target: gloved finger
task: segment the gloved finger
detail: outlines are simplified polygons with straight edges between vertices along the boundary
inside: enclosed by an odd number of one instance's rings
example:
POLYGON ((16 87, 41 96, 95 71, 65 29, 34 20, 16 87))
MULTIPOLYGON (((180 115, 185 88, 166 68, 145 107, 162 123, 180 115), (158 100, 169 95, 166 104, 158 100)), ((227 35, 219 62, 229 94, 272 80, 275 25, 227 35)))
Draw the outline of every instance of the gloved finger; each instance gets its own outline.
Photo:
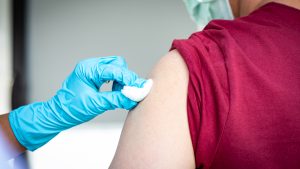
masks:
POLYGON ((141 78, 136 79, 135 81, 131 86, 139 87, 140 88, 144 86, 144 85, 147 81, 148 80, 141 78))
MULTIPOLYGON (((120 66, 126 68, 128 67, 126 62, 124 58, 120 56, 114 56, 114 59, 109 63, 117 66, 120 66)), ((106 64, 108 64, 107 62, 106 64)))
POLYGON ((95 67, 99 65, 108 64, 110 64, 118 66, 127 68, 127 64, 124 58, 120 56, 106 56, 108 57, 103 57, 93 58, 87 59, 82 61, 77 64, 77 67, 82 69, 83 70, 87 68, 90 68, 95 67))
MULTIPOLYGON (((111 64, 122 67, 126 68, 128 67, 126 62, 124 58, 120 56, 114 56, 114 58, 116 58, 109 63, 110 64, 111 64)), ((121 91, 124 86, 124 85, 121 84, 116 81, 114 81, 112 87, 112 91, 121 91)), ((109 56, 112 57, 113 57, 113 56, 109 56)), ((106 64, 108 64, 107 62, 106 64)))
POLYGON ((126 62, 124 58, 119 56, 109 56, 107 57, 93 58, 85 60, 82 61, 77 64, 75 69, 74 71, 77 76, 83 81, 94 89, 96 90, 100 88, 100 86, 107 80, 102 80, 100 76, 99 78, 99 74, 98 67, 101 67, 107 65, 115 65, 115 66, 127 68, 127 66, 126 62))
POLYGON ((98 111, 102 112, 110 110, 115 110, 113 109, 119 108, 129 110, 133 108, 137 105, 137 102, 135 102, 131 100, 124 96, 121 92, 117 91, 112 91, 114 92, 101 92, 97 94, 97 98, 96 103, 97 103, 98 111))
POLYGON ((114 81, 112 87, 112 91, 121 91, 123 89, 124 85, 122 85, 116 81, 114 81))
POLYGON ((124 85, 134 86, 139 87, 143 85, 143 82, 144 84, 146 80, 142 78, 139 78, 138 75, 128 69, 123 67, 117 66, 110 64, 106 64, 108 65, 99 65, 98 69, 97 69, 99 77, 97 78, 99 82, 110 80, 113 80, 118 82, 119 84, 124 85))

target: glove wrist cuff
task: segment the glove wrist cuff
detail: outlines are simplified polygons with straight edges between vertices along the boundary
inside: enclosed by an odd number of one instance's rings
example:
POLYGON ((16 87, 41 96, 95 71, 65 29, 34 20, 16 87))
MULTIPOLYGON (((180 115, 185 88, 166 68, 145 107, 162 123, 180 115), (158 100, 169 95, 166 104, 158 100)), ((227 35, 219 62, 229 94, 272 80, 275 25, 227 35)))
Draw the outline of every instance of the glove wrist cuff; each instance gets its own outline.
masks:
POLYGON ((38 102, 36 103, 31 104, 24 106, 23 106, 10 112, 9 117, 10 127, 11 125, 12 130, 15 135, 16 138, 19 142, 22 145, 27 149, 31 151, 34 151, 48 142, 60 132, 56 130, 50 130, 46 128, 44 124, 45 124, 47 119, 40 118, 38 114, 45 114, 50 112, 45 112, 44 106, 45 102, 38 102))

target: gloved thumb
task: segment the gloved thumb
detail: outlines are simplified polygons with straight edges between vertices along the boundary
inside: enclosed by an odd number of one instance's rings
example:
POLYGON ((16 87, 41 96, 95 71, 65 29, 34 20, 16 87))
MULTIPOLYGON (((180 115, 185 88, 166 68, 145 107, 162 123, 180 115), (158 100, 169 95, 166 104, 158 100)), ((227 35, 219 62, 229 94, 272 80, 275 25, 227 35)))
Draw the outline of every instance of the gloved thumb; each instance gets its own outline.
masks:
POLYGON ((98 111, 102 112, 110 110, 115 110, 113 109, 119 108, 129 110, 133 108, 137 105, 137 102, 135 102, 129 99, 125 96, 119 91, 112 91, 110 92, 99 92, 97 95, 97 100, 96 100, 98 111))
MULTIPOLYGON (((142 88, 145 83, 147 80, 142 78, 138 78, 129 86, 139 87, 137 88, 142 88)), ((124 85, 121 84, 117 81, 115 81, 113 82, 112 91, 121 91, 123 89, 124 85)))

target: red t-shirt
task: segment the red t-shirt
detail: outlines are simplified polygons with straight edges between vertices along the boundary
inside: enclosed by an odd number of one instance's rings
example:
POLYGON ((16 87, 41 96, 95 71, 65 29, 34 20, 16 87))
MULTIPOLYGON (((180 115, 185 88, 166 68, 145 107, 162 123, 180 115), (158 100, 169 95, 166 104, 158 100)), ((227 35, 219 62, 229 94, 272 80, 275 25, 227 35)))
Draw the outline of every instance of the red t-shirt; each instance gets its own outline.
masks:
POLYGON ((189 78, 187 108, 190 132, 193 145, 197 168, 214 169, 300 169, 300 10, 277 3, 269 3, 247 16, 230 21, 222 20, 215 20, 209 23, 203 31, 195 33, 187 40, 175 40, 171 49, 177 49, 185 61, 189 71, 189 78))

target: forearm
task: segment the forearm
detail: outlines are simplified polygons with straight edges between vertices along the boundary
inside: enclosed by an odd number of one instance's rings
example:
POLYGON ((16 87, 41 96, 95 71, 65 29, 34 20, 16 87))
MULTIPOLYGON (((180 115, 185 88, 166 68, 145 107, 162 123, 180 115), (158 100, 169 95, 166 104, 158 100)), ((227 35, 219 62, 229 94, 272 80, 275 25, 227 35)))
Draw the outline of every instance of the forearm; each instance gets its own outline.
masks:
POLYGON ((9 114, 7 113, 8 114, 0 115, 0 124, 4 138, 0 138, 1 139, 3 139, 0 141, 5 141, 10 145, 11 145, 14 150, 16 151, 15 156, 16 156, 22 153, 27 150, 19 143, 19 142, 16 138, 11 128, 8 118, 9 114))

